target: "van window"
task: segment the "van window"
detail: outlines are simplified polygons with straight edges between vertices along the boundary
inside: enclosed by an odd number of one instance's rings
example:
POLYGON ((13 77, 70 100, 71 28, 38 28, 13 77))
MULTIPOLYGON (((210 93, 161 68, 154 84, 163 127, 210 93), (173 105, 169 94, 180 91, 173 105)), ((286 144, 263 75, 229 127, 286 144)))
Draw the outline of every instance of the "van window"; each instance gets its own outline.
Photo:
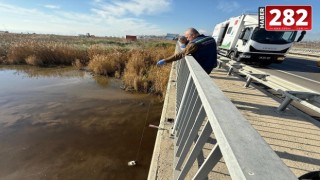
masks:
POLYGON ((297 31, 266 31, 265 29, 255 28, 255 29, 251 38, 253 40, 260 43, 271 44, 285 44, 292 43, 294 40, 297 34, 297 31))
POLYGON ((229 27, 227 31, 227 34, 230 34, 232 30, 232 27, 229 27))
POLYGON ((250 34, 251 36, 251 30, 252 32, 253 28, 247 28, 243 37, 244 40, 249 40, 250 34))
POLYGON ((289 31, 290 32, 284 32, 282 36, 283 37, 281 38, 285 40, 292 39, 293 33, 289 31))

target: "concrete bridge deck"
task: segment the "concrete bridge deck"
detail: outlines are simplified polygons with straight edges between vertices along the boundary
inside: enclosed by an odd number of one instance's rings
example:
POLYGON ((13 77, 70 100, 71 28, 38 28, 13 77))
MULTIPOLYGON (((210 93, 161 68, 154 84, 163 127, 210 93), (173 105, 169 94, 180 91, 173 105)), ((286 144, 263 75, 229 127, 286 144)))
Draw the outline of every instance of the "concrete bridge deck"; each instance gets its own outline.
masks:
MULTIPOLYGON (((244 88, 245 79, 234 76, 227 76, 226 70, 222 69, 216 69, 209 75, 212 79, 220 88, 224 92, 225 96, 229 98, 243 115, 258 132, 297 177, 311 171, 320 171, 320 123, 290 106, 286 111, 280 113, 276 111, 281 102, 275 97, 270 96, 268 93, 255 87, 244 88)), ((173 179, 173 162, 174 150, 173 139, 170 135, 170 131, 173 125, 170 119, 175 119, 175 105, 176 95, 175 82, 176 76, 175 71, 172 71, 169 81, 170 82, 168 87, 159 129, 149 173, 149 179, 173 179)), ((231 179, 226 166, 222 158, 218 165, 213 169, 209 175, 209 179, 231 179)), ((199 164, 195 163, 192 170, 189 173, 186 179, 191 179, 192 175, 196 170, 199 164)), ((205 157, 209 152, 203 152, 205 157)), ((211 146, 209 141, 206 146, 211 146)), ((214 141, 214 134, 212 138, 214 141)))

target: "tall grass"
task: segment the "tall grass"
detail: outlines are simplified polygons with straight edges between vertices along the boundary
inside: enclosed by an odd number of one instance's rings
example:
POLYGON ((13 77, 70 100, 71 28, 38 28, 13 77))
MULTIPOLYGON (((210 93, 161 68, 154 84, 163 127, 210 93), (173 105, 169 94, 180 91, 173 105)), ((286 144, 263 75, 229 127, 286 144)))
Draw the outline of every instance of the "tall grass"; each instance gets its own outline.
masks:
POLYGON ((122 48, 118 48, 120 47, 114 48, 106 47, 102 45, 94 45, 89 47, 88 51, 89 61, 88 68, 97 74, 104 75, 120 77, 130 56, 130 52, 128 49, 122 48))
POLYGON ((7 47, 5 45, 1 45, 0 43, 0 64, 5 62, 7 58, 7 53, 6 50, 7 52, 7 47))
POLYGON ((159 67, 155 66, 157 60, 161 59, 167 56, 173 52, 173 47, 169 48, 157 48, 159 49, 151 48, 146 50, 142 50, 134 52, 127 63, 124 72, 123 79, 124 83, 130 88, 132 88, 137 91, 147 92, 151 92, 162 95, 165 91, 165 87, 167 83, 169 72, 169 67, 163 66, 165 67, 159 67))
POLYGON ((158 94, 162 96, 165 91, 170 70, 170 66, 159 67, 155 66, 157 61, 172 54, 174 50, 174 46, 168 47, 162 47, 156 48, 154 47, 142 49, 107 49, 96 46, 90 48, 89 53, 90 58, 88 68, 92 71, 97 74, 112 76, 117 77, 117 78, 122 77, 123 82, 127 90, 133 90, 148 93, 153 93, 158 94))
POLYGON ((88 60, 86 51, 75 47, 74 46, 60 43, 56 44, 57 43, 45 43, 33 41, 25 41, 21 42, 18 42, 11 45, 8 49, 7 60, 9 64, 28 64, 38 66, 64 65, 70 65, 77 59, 81 59, 84 63, 88 60))
POLYGON ((129 87, 135 88, 133 90, 147 92, 150 87, 150 83, 148 78, 149 70, 150 65, 152 61, 152 58, 150 54, 143 50, 138 50, 134 52, 133 52, 128 62, 127 62, 123 77, 124 84, 125 84, 129 87))
POLYGON ((64 65, 68 66, 72 65, 80 69, 86 68, 96 74, 119 78, 121 78, 127 90, 133 90, 148 93, 154 93, 163 96, 165 91, 170 70, 170 66, 157 67, 156 62, 160 59, 170 56, 174 51, 175 42, 154 40, 148 40, 133 42, 128 42, 119 38, 83 38, 75 37, 73 38, 65 36, 59 38, 49 35, 42 38, 36 35, 32 35, 28 38, 22 35, 17 35, 17 37, 13 36, 9 38, 5 37, 3 42, 0 46, 3 47, 0 51, 0 63, 13 64, 25 64, 44 67, 59 66, 64 65))

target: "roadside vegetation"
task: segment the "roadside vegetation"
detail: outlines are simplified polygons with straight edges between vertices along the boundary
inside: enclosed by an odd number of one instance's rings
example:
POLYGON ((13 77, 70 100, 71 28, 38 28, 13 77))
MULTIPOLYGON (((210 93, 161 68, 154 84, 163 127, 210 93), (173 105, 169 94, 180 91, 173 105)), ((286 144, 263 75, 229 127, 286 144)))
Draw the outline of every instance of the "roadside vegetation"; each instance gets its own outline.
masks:
POLYGON ((148 93, 152 93, 163 96, 165 91, 170 70, 170 65, 159 67, 155 66, 157 61, 174 53, 175 42, 171 41, 157 40, 149 40, 127 41, 123 38, 89 37, 75 37, 67 36, 45 35, 23 34, 6 34, 0 34, 1 43, 0 46, 0 64, 15 65, 28 65, 44 67, 67 66, 76 66, 78 69, 91 71, 95 74, 118 78, 122 80, 126 90, 148 93))
POLYGON ((293 44, 293 48, 299 48, 314 49, 320 49, 320 41, 300 41, 302 42, 297 42, 293 44))

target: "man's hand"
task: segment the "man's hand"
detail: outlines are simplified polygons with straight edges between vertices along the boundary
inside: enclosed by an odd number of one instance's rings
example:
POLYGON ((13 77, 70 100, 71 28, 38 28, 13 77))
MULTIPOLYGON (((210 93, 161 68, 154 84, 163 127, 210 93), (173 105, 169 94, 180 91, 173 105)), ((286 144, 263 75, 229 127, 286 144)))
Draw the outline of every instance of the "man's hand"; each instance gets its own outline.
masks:
POLYGON ((162 59, 158 61, 157 64, 158 65, 160 66, 161 65, 167 64, 166 63, 164 59, 162 59))

